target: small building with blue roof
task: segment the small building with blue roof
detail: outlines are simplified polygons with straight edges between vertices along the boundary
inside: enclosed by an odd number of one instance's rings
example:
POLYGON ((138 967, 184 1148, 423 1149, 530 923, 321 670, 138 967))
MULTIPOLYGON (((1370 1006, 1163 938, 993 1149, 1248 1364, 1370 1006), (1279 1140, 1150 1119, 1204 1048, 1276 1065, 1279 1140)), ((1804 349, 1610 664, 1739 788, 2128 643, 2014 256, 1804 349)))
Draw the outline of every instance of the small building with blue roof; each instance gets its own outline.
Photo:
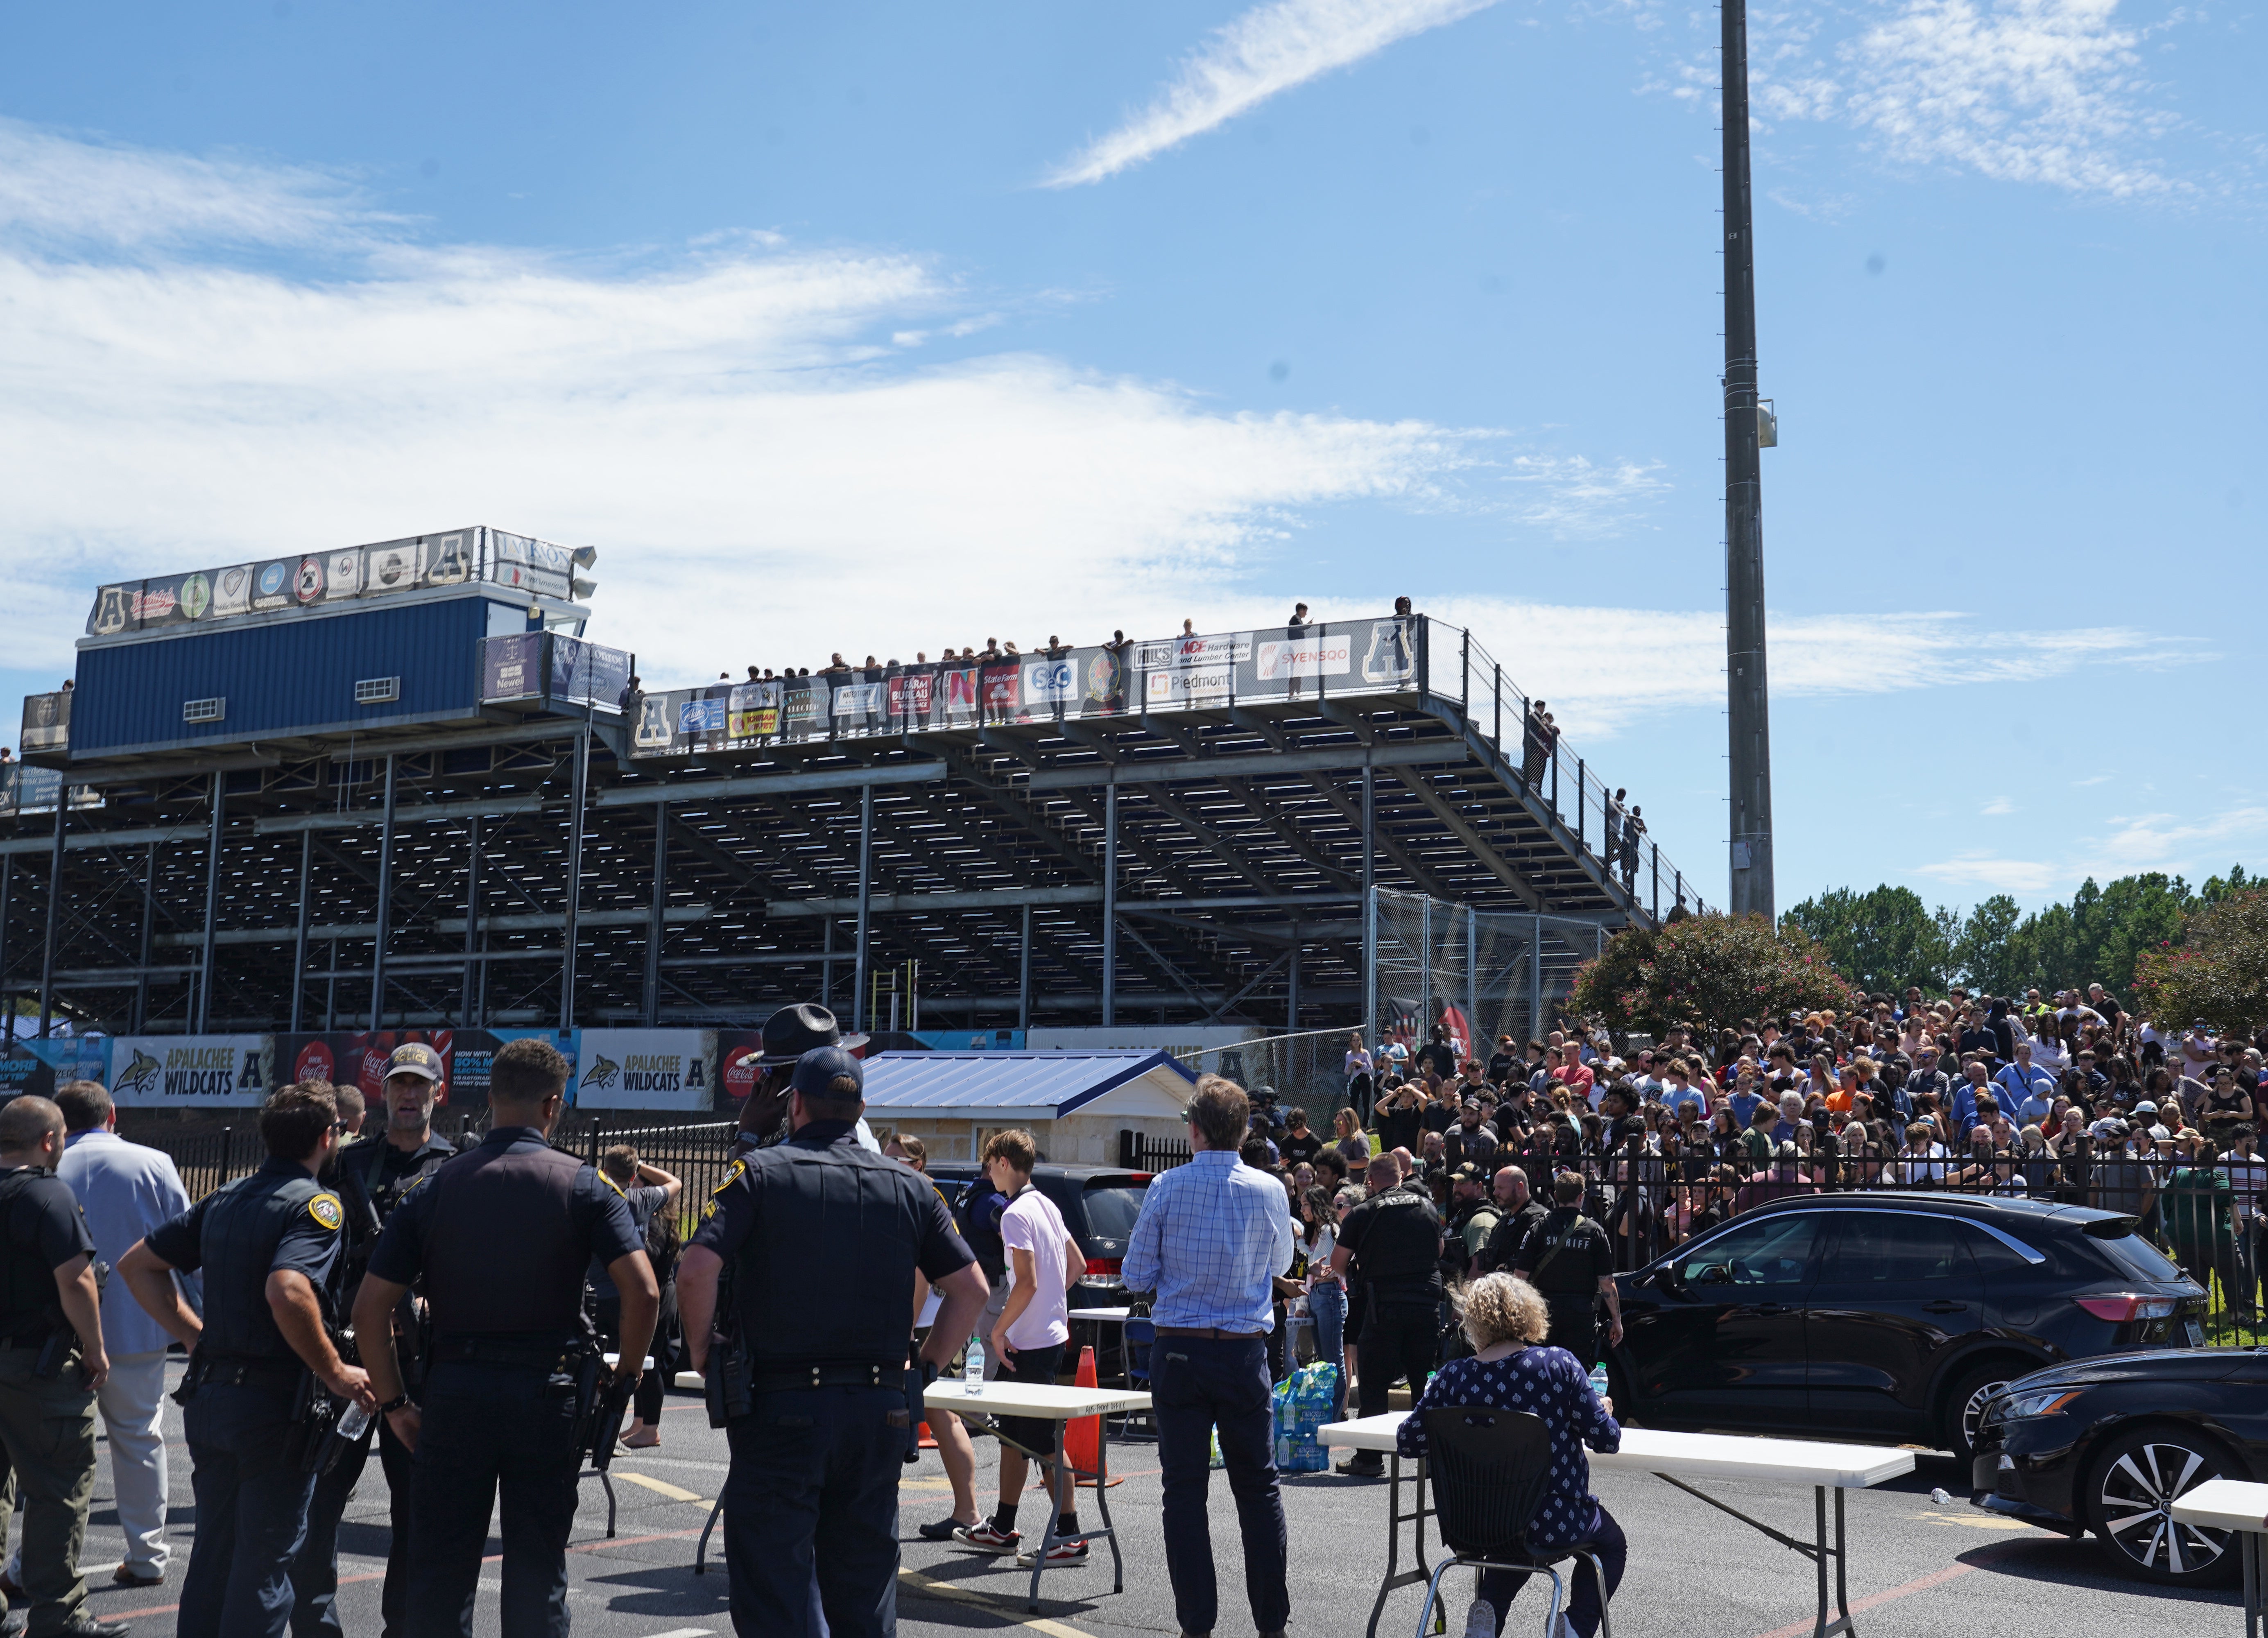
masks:
POLYGON ((973 1160, 990 1132, 1011 1128, 1030 1130, 1044 1160, 1057 1164, 1116 1164, 1122 1130, 1177 1142, 1185 1137, 1185 1109, 1195 1087, 1195 1074, 1162 1051, 1123 1050, 1085 1052, 888 1052, 865 1061, 867 1120, 879 1138, 890 1132, 918 1136, 937 1160, 973 1160))

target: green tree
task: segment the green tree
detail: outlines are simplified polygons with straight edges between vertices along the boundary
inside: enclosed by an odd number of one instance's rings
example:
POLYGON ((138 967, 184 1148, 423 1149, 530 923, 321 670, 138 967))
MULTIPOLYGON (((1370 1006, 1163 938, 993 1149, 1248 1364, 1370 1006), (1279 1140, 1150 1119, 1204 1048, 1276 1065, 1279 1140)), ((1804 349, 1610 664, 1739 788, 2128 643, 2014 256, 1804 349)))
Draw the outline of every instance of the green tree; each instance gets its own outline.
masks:
POLYGON ((2205 1018, 2219 1031, 2247 1032, 2268 1017, 2268 889, 2248 885, 2193 912, 2177 944, 2170 940, 2139 953, 2134 978, 2138 1008, 2164 1028, 2178 1028, 2195 1018, 2205 1018))
POLYGON ((1795 924, 1776 928, 1763 916, 1704 915, 1687 918, 1656 931, 1635 928, 1614 936, 1601 956, 1579 968, 1570 990, 1570 1007, 1576 1013, 1601 1018, 1616 1032, 1639 1029, 1657 1033, 1677 1023, 1697 1026, 1710 1035, 1747 1019, 1795 1010, 1851 1010, 1858 994, 1830 962, 1826 951, 1795 924))
POLYGON ((1782 926, 1791 926, 1821 944, 1832 965, 1863 991, 1897 994, 1911 985, 1937 995, 1946 988, 1954 958, 1946 924, 1950 912, 1933 913, 1911 889, 1885 884, 1864 894, 1841 887, 1807 900, 1787 912, 1782 926))
POLYGON ((2015 900, 2006 894, 1996 894, 1980 902, 1962 923, 1953 944, 1953 963, 1971 991, 2005 996, 2024 988, 2029 974, 2018 963, 2014 938, 2021 919, 2015 900))

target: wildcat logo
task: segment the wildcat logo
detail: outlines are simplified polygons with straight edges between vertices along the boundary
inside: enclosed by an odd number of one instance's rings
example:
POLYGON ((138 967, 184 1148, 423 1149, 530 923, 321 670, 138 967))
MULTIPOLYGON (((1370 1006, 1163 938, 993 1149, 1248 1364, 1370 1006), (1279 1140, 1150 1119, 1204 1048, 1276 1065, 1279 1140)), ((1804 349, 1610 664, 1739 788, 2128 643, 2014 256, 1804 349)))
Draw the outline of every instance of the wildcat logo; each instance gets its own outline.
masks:
POLYGON ((126 1069, 119 1078, 116 1090, 131 1091, 139 1096, 146 1096, 155 1091, 162 1073, 163 1067, 157 1060, 137 1048, 126 1069))
POLYGON ((579 1085, 586 1087, 611 1088, 615 1086, 620 1073, 620 1065, 600 1054, 582 1079, 579 1085))

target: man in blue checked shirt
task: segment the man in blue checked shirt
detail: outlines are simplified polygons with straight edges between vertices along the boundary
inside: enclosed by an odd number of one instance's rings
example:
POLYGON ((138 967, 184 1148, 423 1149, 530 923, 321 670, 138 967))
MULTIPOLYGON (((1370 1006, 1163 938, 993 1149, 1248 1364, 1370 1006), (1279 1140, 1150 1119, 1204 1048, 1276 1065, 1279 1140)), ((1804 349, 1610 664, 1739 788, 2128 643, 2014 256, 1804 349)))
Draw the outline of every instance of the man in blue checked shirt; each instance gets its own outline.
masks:
POLYGON ((1162 1534, 1183 1638, 1207 1638, 1218 1616, 1218 1594, 1206 1511, 1211 1434, 1215 1429, 1241 1523, 1246 1579, 1255 1626, 1263 1638, 1280 1638, 1288 1621, 1286 1529, 1274 1462, 1267 1339, 1273 1327, 1272 1281, 1291 1267, 1294 1244, 1286 1196, 1278 1180, 1239 1162, 1250 1114, 1246 1093, 1232 1082, 1211 1074, 1200 1078, 1187 1113, 1193 1159, 1157 1176, 1150 1185, 1123 1258, 1123 1274, 1129 1290, 1152 1292, 1155 1328, 1151 1385, 1162 1473, 1162 1534))

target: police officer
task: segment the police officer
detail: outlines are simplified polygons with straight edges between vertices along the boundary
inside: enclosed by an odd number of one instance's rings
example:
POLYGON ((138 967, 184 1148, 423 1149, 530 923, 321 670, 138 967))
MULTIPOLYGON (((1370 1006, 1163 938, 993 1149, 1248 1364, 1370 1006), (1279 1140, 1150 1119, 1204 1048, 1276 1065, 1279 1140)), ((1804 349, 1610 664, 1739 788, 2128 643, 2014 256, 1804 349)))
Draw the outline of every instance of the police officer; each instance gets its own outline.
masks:
MULTIPOLYGON (((454 1145, 431 1130, 432 1113, 445 1090, 445 1068, 439 1052, 426 1043, 407 1043, 394 1050, 382 1080, 383 1126, 340 1150, 330 1173, 345 1212, 342 1311, 349 1312, 383 1223, 414 1182, 458 1153, 454 1145)), ((331 1470, 320 1477, 310 1509, 307 1534, 293 1566, 295 1638, 342 1633, 335 1604, 337 1583, 337 1532, 341 1517, 367 1463, 367 1438, 347 1443, 331 1470)), ((410 1453, 387 1421, 377 1423, 379 1454, 390 1495, 391 1531, 381 1602, 384 1638, 397 1638, 404 1630, 410 1533, 410 1453)), ((402 1364, 413 1402, 422 1388, 422 1360, 414 1348, 402 1364)), ((396 1341, 416 1335, 416 1316, 407 1303, 394 1319, 396 1341)))
MULTIPOLYGON (((86 1590, 77 1562, 86 1524, 95 1473, 94 1405, 109 1370, 101 1333, 92 1241, 70 1189, 53 1174, 66 1138, 62 1111, 48 1098, 26 1094, 0 1107, 0 1441, 26 1503, 20 1584, 40 1634, 121 1634, 125 1626, 99 1622, 82 1608, 86 1590)), ((0 1630, 13 1634, 26 1630, 24 1613, 7 1614, 0 1630)))
MULTIPOLYGON (((1389 1155, 1372 1158, 1366 1175, 1372 1194, 1344 1220, 1330 1266, 1343 1276, 1352 1265, 1365 1289, 1366 1318, 1359 1341, 1360 1415, 1385 1414, 1393 1381, 1404 1377, 1414 1392, 1423 1389, 1427 1371, 1436 1363, 1439 1341, 1438 1311, 1443 1294, 1440 1261, 1444 1239, 1442 1219, 1430 1199, 1414 1185, 1402 1182, 1398 1163, 1389 1155)), ((1358 1476, 1378 1476, 1385 1470, 1381 1454, 1359 1451, 1339 1466, 1339 1472, 1358 1476)))
POLYGON ((1512 1265, 1514 1272, 1533 1285, 1545 1299, 1550 1314, 1547 1344, 1572 1352, 1587 1370, 1603 1359, 1596 1316, 1602 1302, 1609 1318, 1605 1346, 1617 1346, 1622 1339, 1618 1292, 1613 1278, 1615 1256, 1612 1239, 1602 1226, 1580 1212, 1586 1182, 1580 1173, 1563 1171, 1555 1180, 1555 1205, 1528 1237, 1512 1265))
POLYGON ((176 1627, 183 1638, 282 1638, 291 1614, 291 1565, 305 1532, 316 1475, 304 1456, 306 1373, 333 1393, 371 1408, 375 1401, 364 1370, 342 1362, 329 1334, 335 1318, 331 1301, 345 1220, 341 1200, 318 1181, 341 1136, 334 1093, 327 1082, 288 1085, 268 1098, 258 1120, 269 1158, 259 1171, 212 1193, 131 1247, 119 1266, 138 1303, 190 1352, 185 1427, 193 1462, 197 1529, 176 1627), (202 1323, 185 1307, 173 1270, 205 1272, 202 1323))
MULTIPOLYGON (((842 1037, 835 1014, 822 1006, 799 1003, 776 1010, 762 1026, 762 1051, 738 1060, 742 1066, 755 1059, 756 1078, 742 1107, 734 1150, 736 1157, 784 1140, 787 1135, 791 1076, 804 1054, 822 1047, 838 1047, 851 1053, 868 1041, 867 1035, 842 1037)), ((879 1155, 880 1148, 863 1118, 855 1124, 855 1135, 860 1145, 879 1155)))
POLYGON ((1548 1214, 1548 1208, 1532 1196, 1526 1172, 1518 1165, 1506 1165, 1496 1172, 1492 1188, 1501 1216, 1479 1258, 1480 1273, 1508 1272, 1531 1232, 1548 1214))
POLYGON ((576 1510, 579 1412, 576 1378, 588 1343, 581 1315, 585 1270, 595 1253, 613 1279, 622 1297, 622 1346, 615 1383, 634 1387, 655 1323, 659 1298, 652 1265, 622 1195, 576 1157, 551 1149, 547 1137, 564 1103, 568 1061, 543 1039, 507 1042, 492 1061, 490 1130, 481 1145, 423 1175, 409 1188, 382 1232, 354 1305, 356 1331, 380 1410, 414 1458, 409 1490, 416 1524, 407 1602, 407 1628, 421 1637, 469 1633, 483 1546, 500 1487, 503 1524, 502 1631, 505 1638, 563 1638, 567 1632, 565 1548, 576 1510), (410 1401, 394 1344, 391 1318, 422 1274, 433 1331, 423 1405, 410 1401))
POLYGON ((680 1304, 695 1369, 706 1371, 719 1273, 730 1262, 739 1335, 749 1353, 749 1397, 726 1423, 732 1458, 723 1509, 735 1632, 770 1638, 877 1638, 895 1630, 898 1482, 910 1414, 905 1383, 916 1271, 939 1289, 942 1304, 920 1355, 926 1380, 968 1334, 988 1292, 939 1194, 916 1172, 860 1147, 853 1134, 863 1108, 863 1068, 846 1050, 824 1047, 804 1054, 790 1076, 789 1140, 744 1157, 731 1166, 679 1267, 680 1304))

